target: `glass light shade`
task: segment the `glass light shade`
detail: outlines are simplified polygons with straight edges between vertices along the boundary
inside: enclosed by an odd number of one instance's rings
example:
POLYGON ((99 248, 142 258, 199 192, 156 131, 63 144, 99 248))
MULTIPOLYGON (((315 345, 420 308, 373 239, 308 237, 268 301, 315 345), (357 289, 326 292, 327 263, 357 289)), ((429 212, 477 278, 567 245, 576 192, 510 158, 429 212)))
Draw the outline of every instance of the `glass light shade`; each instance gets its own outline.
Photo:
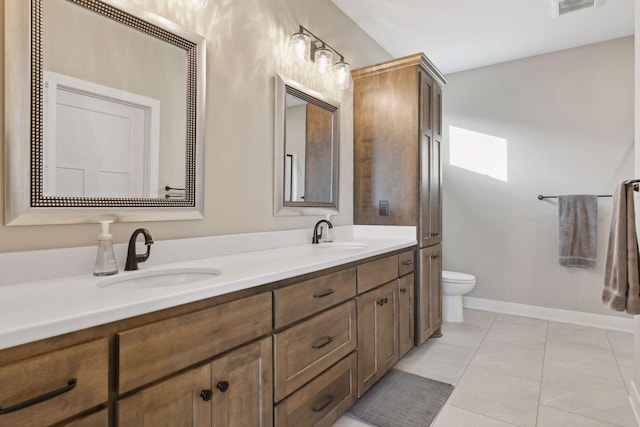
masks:
POLYGON ((319 48, 321 49, 316 50, 314 58, 315 58, 315 63, 317 66, 320 73, 323 74, 331 72, 333 65, 333 53, 329 49, 323 48, 319 48))
POLYGON ((291 39, 291 43, 296 57, 301 60, 306 61, 310 60, 310 50, 311 40, 309 36, 300 32, 299 32, 292 35, 291 39))
POLYGON ((342 89, 348 89, 350 85, 350 65, 344 61, 340 61, 334 65, 334 69, 336 80, 337 85, 342 89))

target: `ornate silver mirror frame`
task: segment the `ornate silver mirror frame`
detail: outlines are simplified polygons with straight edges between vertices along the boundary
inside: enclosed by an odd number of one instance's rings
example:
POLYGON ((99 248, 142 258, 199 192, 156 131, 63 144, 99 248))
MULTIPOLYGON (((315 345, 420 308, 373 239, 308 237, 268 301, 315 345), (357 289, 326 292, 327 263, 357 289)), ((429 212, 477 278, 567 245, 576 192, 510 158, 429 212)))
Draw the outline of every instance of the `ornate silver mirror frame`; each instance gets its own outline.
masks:
POLYGON ((43 122, 42 12, 44 0, 5 0, 5 221, 5 225, 64 224, 93 222, 103 219, 112 219, 118 221, 148 221, 194 219, 203 218, 203 137, 206 41, 202 36, 192 33, 161 17, 135 7, 123 0, 66 0, 74 4, 184 50, 187 74, 186 86, 186 164, 184 197, 130 198, 45 196, 43 192, 43 122))
MULTIPOLYGON (((339 118, 340 110, 338 102, 329 99, 318 93, 280 75, 276 75, 275 82, 274 165, 274 216, 312 215, 339 214, 338 198, 339 178, 339 135, 340 131, 339 118), (314 183, 320 181, 324 183, 322 191, 314 192, 307 188, 302 191, 305 195, 322 193, 322 198, 318 200, 310 200, 303 197, 299 199, 290 196, 291 182, 287 182, 287 177, 293 175, 291 163, 287 163, 288 156, 287 139, 287 119, 288 99, 298 103, 312 105, 329 116, 328 131, 324 133, 330 135, 330 140, 322 143, 322 150, 331 157, 322 162, 322 169, 315 172, 322 177, 313 180, 314 183)), ((310 148, 307 134, 306 147, 303 151, 308 155, 317 155, 318 151, 310 148)), ((308 175, 303 185, 309 186, 308 175)))

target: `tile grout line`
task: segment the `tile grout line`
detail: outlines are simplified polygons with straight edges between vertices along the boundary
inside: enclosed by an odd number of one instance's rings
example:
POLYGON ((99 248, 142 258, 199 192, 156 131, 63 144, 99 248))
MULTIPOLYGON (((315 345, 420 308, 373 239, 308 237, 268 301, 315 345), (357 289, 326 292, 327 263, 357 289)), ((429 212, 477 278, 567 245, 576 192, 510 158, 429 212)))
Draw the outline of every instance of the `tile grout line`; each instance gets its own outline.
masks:
POLYGON ((538 394, 538 401, 536 413, 536 419, 535 426, 537 426, 539 419, 541 404, 541 394, 543 385, 543 381, 545 368, 545 363, 546 357, 547 345, 549 334, 549 321, 546 321, 545 328, 546 329, 545 334, 545 338, 543 351, 542 358, 542 368, 540 374, 540 384, 538 394))

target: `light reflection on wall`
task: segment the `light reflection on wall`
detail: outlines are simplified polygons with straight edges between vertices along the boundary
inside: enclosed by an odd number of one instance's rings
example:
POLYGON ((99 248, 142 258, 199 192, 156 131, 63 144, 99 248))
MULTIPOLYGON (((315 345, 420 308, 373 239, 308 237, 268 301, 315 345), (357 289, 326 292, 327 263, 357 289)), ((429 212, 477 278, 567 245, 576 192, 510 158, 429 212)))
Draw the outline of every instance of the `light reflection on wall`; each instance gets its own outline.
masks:
POLYGON ((505 182, 508 180, 507 139, 502 138, 453 126, 449 126, 449 138, 450 160, 451 165, 494 178, 505 182))

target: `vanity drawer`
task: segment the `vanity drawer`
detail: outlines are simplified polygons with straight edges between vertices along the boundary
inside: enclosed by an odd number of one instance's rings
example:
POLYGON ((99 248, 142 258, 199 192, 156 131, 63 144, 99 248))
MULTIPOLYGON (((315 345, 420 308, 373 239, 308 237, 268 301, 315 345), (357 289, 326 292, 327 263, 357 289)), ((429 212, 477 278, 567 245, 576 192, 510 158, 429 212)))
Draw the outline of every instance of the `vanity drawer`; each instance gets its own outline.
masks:
POLYGON ((415 271, 414 270, 415 265, 414 254, 414 250, 401 253, 398 257, 399 261, 398 262, 398 266, 399 276, 403 276, 415 271))
POLYGON ((18 404, 57 390, 60 394, 30 406, 0 415, 0 425, 7 426, 50 425, 102 404, 108 400, 108 341, 104 338, 20 361, 0 367, 0 407, 6 410, 18 404))
POLYGON ((356 295, 356 273, 355 268, 351 268, 275 290, 274 293, 275 327, 280 328, 346 300, 356 295))
POLYGON ((119 351, 118 366, 118 393, 125 392, 214 356, 218 354, 269 333, 272 329, 272 296, 269 291, 257 295, 219 305, 211 308, 156 322, 126 331, 117 334, 119 351))
POLYGON ((276 427, 295 426, 331 426, 356 401, 355 382, 357 363, 356 353, 353 353, 335 365, 275 407, 275 423, 276 427))
POLYGON ((276 401, 280 401, 288 395, 352 351, 356 348, 356 302, 352 300, 275 335, 275 393, 276 401))
POLYGON ((357 266, 357 286, 358 294, 360 294, 386 283, 397 278, 398 276, 398 255, 393 256, 370 262, 357 266))

